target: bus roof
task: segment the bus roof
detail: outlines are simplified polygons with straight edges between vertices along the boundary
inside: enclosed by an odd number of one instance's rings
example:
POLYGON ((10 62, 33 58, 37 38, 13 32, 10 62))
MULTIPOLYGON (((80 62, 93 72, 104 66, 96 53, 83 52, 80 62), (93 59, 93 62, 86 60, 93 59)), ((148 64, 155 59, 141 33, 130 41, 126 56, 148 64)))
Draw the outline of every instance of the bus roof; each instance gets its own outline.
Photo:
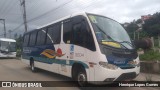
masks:
POLYGON ((16 42, 16 40, 7 38, 0 38, 0 41, 5 41, 12 42, 16 42))
POLYGON ((53 24, 66 19, 69 18, 79 15, 86 15, 86 12, 82 12, 84 11, 72 14, 69 15, 59 19, 52 22, 39 27, 30 31, 25 32, 24 34, 28 34, 29 33, 40 29, 53 24))
MULTIPOLYGON (((95 14, 82 11, 80 12, 74 13, 59 19, 52 22, 39 27, 30 31, 24 33, 24 34, 28 34, 29 33, 40 29, 53 24, 64 20, 78 15, 84 15, 84 16, 88 14, 98 15, 99 16, 103 16, 101 15, 95 14)), ((109 19, 111 19, 110 17, 109 19)), ((105 17, 105 16, 104 15, 104 17, 105 17)), ((107 16, 107 18, 108 18, 108 17, 107 16)), ((113 19, 112 18, 112 20, 113 20, 113 19)), ((115 20, 114 19, 114 21, 115 21, 115 20)))
POLYGON ((66 19, 69 18, 79 15, 86 15, 86 12, 77 12, 79 13, 74 13, 64 17, 59 19, 47 24, 37 28, 38 29, 40 29, 47 26, 58 22, 66 19))

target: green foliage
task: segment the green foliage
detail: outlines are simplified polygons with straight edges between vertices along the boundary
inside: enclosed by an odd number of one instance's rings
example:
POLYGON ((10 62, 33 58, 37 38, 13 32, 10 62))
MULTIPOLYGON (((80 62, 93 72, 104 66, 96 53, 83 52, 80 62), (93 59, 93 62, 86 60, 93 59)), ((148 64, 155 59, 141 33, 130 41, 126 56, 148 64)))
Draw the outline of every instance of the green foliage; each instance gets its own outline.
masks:
POLYGON ((17 49, 16 54, 17 57, 20 57, 21 55, 21 49, 17 49))
POLYGON ((139 18, 136 22, 137 24, 142 23, 142 20, 140 19, 139 18))
POLYGON ((142 54, 139 56, 140 60, 150 61, 154 61, 159 60, 160 62, 160 53, 157 51, 151 50, 146 51, 144 54, 142 54))
POLYGON ((140 32, 139 33, 139 38, 141 39, 145 38, 149 36, 148 33, 144 32, 146 31, 142 31, 140 32))
POLYGON ((138 29, 138 25, 136 23, 132 22, 126 27, 126 31, 129 33, 132 33, 136 31, 138 29))
POLYGON ((22 35, 19 35, 18 39, 17 37, 16 39, 16 43, 17 49, 21 49, 22 47, 22 43, 23 39, 22 35))
POLYGON ((160 18, 160 13, 155 13, 150 19, 146 20, 144 25, 143 26, 143 30, 147 32, 150 36, 158 36, 156 35, 160 34, 160 20, 159 22, 160 18))
POLYGON ((21 55, 22 43, 23 39, 22 35, 19 35, 19 38, 17 34, 15 34, 16 41, 16 45, 17 51, 16 50, 17 54, 17 57, 20 57, 21 55))
POLYGON ((159 47, 158 38, 154 38, 154 45, 157 49, 159 47))
POLYGON ((147 20, 146 19, 144 24, 143 24, 142 23, 142 20, 141 19, 135 20, 130 23, 129 24, 127 27, 125 27, 126 30, 129 34, 132 39, 133 39, 134 35, 134 32, 140 28, 139 26, 138 28, 138 24, 141 24, 143 25, 141 26, 143 27, 141 27, 142 29, 143 30, 139 31, 139 34, 140 38, 151 36, 157 36, 159 34, 160 36, 160 13, 158 12, 154 14, 153 14, 151 18, 147 20))
MULTIPOLYGON (((139 34, 139 39, 141 39, 145 38, 149 36, 148 33, 147 33, 144 31, 140 31, 139 34)), ((128 33, 131 39, 134 40, 134 32, 130 32, 132 33, 128 33)), ((138 37, 138 32, 135 32, 136 36, 136 40, 138 37)))

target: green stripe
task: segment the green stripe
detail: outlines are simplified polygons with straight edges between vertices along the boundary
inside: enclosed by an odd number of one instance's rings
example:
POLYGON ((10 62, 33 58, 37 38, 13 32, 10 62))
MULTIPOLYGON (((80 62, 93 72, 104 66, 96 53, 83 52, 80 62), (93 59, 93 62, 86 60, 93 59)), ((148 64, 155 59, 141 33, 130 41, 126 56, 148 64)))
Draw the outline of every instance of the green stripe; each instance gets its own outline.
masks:
MULTIPOLYGON (((61 64, 71 66, 75 63, 79 63, 83 65, 85 68, 89 68, 87 64, 81 61, 75 60, 69 60, 69 64, 66 63, 66 60, 58 59, 53 59, 42 57, 40 57, 30 56, 33 57, 34 60, 40 62, 49 64, 53 64, 53 63, 57 64, 61 64)), ((24 56, 21 58, 29 60, 31 58, 28 56, 24 56)))
POLYGON ((69 63, 71 66, 75 63, 78 63, 82 64, 85 68, 89 68, 88 65, 83 62, 75 60, 68 60, 71 62, 69 63))

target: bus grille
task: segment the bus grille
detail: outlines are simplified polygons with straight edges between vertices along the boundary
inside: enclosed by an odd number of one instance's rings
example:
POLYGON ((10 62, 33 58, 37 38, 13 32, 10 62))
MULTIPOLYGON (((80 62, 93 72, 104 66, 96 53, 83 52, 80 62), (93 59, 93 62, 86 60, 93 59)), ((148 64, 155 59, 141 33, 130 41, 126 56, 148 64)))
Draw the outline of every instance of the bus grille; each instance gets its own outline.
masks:
POLYGON ((119 67, 122 69, 131 69, 136 67, 133 66, 129 66, 131 67, 119 67))
POLYGON ((129 73, 124 73, 119 76, 115 81, 122 81, 129 80, 133 79, 137 76, 135 72, 131 72, 129 73))

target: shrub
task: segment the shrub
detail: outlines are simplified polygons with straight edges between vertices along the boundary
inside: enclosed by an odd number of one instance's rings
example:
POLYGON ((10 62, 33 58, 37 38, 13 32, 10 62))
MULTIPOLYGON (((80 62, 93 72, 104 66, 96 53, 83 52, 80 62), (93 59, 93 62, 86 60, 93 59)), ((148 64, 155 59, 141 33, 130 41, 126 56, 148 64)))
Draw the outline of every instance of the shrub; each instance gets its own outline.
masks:
POLYGON ((155 61, 159 60, 160 62, 160 53, 157 51, 151 50, 146 51, 144 54, 143 54, 139 56, 140 60, 145 61, 155 61))

